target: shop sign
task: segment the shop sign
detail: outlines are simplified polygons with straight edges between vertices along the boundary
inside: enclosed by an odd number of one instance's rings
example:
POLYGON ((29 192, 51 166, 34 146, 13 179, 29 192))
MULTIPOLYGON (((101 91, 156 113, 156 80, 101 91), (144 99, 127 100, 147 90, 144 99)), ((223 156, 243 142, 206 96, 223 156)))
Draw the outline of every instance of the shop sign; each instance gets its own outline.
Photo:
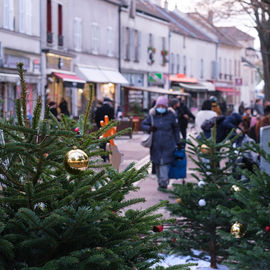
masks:
POLYGON ((149 73, 148 80, 148 82, 149 86, 162 85, 164 85, 164 81, 163 74, 161 73, 149 73))
POLYGON ((129 103, 141 103, 143 99, 143 93, 142 91, 130 90, 129 89, 129 93, 128 97, 129 103))
POLYGON ((30 59, 25 57, 18 56, 7 54, 6 53, 5 58, 4 67, 8 68, 12 68, 16 69, 17 67, 17 63, 22 62, 24 66, 22 67, 26 70, 29 70, 30 66, 30 59))
POLYGON ((235 81, 235 85, 238 86, 242 86, 242 78, 236 78, 235 81))
POLYGON ((33 72, 35 73, 39 73, 40 71, 40 60, 38 59, 34 59, 33 62, 33 72))

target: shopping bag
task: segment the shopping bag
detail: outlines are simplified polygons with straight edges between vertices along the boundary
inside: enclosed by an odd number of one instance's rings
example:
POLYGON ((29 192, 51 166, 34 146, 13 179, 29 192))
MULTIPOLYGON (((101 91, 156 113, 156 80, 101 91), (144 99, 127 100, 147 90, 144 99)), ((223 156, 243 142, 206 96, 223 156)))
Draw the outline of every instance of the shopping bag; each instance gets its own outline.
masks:
POLYGON ((182 179, 186 178, 186 174, 187 162, 186 156, 185 149, 174 150, 173 161, 170 165, 169 163, 169 178, 174 179, 182 179))
POLYGON ((152 144, 152 139, 153 133, 151 132, 148 136, 147 134, 145 138, 144 136, 141 142, 141 144, 143 147, 150 148, 152 144))

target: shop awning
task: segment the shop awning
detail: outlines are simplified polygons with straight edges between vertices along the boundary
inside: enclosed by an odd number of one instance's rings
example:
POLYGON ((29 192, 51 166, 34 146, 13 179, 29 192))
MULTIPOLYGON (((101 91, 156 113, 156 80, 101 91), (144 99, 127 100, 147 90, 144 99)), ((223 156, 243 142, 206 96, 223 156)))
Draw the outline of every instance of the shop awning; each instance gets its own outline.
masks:
POLYGON ((173 74, 169 76, 169 80, 172 82, 177 82, 181 83, 179 82, 186 83, 196 83, 198 82, 196 78, 188 77, 185 76, 185 74, 173 74))
POLYGON ((123 76, 120 72, 113 70, 105 70, 103 69, 101 70, 103 74, 104 74, 107 79, 108 84, 109 83, 122 84, 128 84, 128 82, 123 76))
POLYGON ((106 83, 108 80, 104 73, 99 69, 97 68, 93 68, 79 67, 78 70, 79 75, 83 77, 86 81, 90 82, 101 83, 106 83))
POLYGON ((216 87, 216 90, 222 92, 223 92, 230 95, 230 94, 233 95, 239 95, 240 93, 241 92, 233 88, 220 87, 216 87))
POLYGON ((183 88, 188 91, 199 92, 204 92, 208 90, 206 86, 198 83, 179 83, 179 85, 182 89, 183 88))
POLYGON ((0 74, 0 82, 8 82, 17 83, 19 80, 19 75, 17 74, 1 73, 0 74))
POLYGON ((84 88, 85 80, 82 79, 75 75, 76 74, 72 74, 58 73, 54 72, 53 74, 57 77, 63 80, 63 83, 64 87, 84 88))
POLYGON ((206 81, 200 81, 199 83, 207 88, 208 91, 215 91, 215 85, 213 83, 206 81))
POLYGON ((186 93, 184 93, 180 91, 173 90, 173 91, 162 89, 164 88, 152 87, 144 87, 128 86, 124 86, 122 87, 131 90, 140 91, 144 91, 148 92, 157 93, 161 95, 173 95, 186 96, 190 96, 190 94, 186 93))

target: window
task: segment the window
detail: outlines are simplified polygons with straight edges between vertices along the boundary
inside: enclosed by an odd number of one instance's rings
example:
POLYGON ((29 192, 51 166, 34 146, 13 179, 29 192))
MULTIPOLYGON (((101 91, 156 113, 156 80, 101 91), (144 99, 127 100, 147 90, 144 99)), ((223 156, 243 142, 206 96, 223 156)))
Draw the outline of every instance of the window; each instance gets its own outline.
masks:
POLYGON ((190 58, 190 71, 189 69, 190 73, 189 71, 191 77, 193 77, 193 60, 194 59, 190 58))
POLYGON ((218 62, 219 75, 219 79, 222 79, 222 70, 223 72, 222 67, 222 60, 220 56, 218 62))
POLYGON ((63 36, 63 20, 62 22, 63 18, 63 14, 61 13, 63 13, 62 9, 62 5, 60 4, 58 4, 58 36, 63 36))
POLYGON ((30 35, 32 34, 32 0, 20 0, 19 3, 19 32, 24 33, 26 33, 30 35))
POLYGON ((108 28, 107 26, 107 55, 110 57, 114 56, 114 50, 113 46, 114 48, 113 35, 113 29, 110 25, 108 28))
POLYGON ((153 36, 151 32, 149 35, 149 47, 153 47, 153 36))
POLYGON ((229 80, 232 80, 232 61, 230 58, 229 63, 229 80))
POLYGON ((171 72, 169 73, 174 74, 175 64, 174 54, 172 53, 171 52, 171 57, 170 61, 171 67, 171 72))
POLYGON ((224 78, 226 81, 227 77, 227 59, 224 59, 224 78))
POLYGON ((186 37, 184 35, 183 40, 183 48, 186 48, 186 37))
POLYGON ((238 64, 238 76, 240 79, 241 75, 241 62, 239 59, 238 64))
POLYGON ((141 32, 137 30, 135 30, 135 62, 140 62, 140 58, 141 42, 141 32))
POLYGON ((82 43, 81 37, 82 27, 82 22, 81 18, 76 17, 75 19, 74 17, 74 50, 77 51, 81 51, 82 43))
POLYGON ((3 28, 11 30, 14 30, 14 0, 3 0, 3 28))
POLYGON ((98 54, 99 52, 99 44, 100 40, 99 35, 100 35, 99 28, 98 22, 97 24, 96 22, 91 24, 91 52, 94 54, 98 54))
POLYGON ((128 27, 124 27, 124 36, 123 34, 124 40, 124 60, 129 61, 130 59, 130 28, 128 27))
POLYGON ((186 76, 187 70, 187 65, 186 60, 186 56, 183 56, 183 74, 185 74, 186 76))
POLYGON ((236 78, 237 74, 237 61, 235 58, 234 63, 234 75, 236 78))
POLYGON ((204 61, 202 58, 200 61, 200 78, 203 79, 204 77, 204 61))
POLYGON ((51 0, 47 0, 47 33, 52 33, 52 9, 51 0))
POLYGON ((176 56, 176 73, 180 73, 180 57, 178 53, 176 56))
POLYGON ((24 33, 25 29, 25 0, 20 0, 19 3, 19 32, 24 33))
POLYGON ((26 17, 26 24, 25 22, 26 28, 26 33, 29 35, 33 34, 32 33, 32 0, 26 0, 26 14, 25 19, 26 17))

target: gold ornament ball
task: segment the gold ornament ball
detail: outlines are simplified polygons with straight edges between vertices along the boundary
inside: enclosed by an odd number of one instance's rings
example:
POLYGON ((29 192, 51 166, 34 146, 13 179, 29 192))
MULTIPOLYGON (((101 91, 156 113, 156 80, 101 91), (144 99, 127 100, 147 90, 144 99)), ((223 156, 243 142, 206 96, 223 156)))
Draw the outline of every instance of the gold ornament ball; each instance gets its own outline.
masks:
POLYGON ((182 201, 180 197, 179 198, 178 197, 176 201, 178 204, 182 203, 182 201))
POLYGON ((242 190, 236 185, 232 185, 231 189, 232 193, 234 190, 234 192, 238 192, 242 190))
POLYGON ((207 145, 203 144, 202 144, 200 149, 202 153, 207 154, 211 153, 210 152, 210 149, 207 145))
POLYGON ((75 148, 75 149, 68 151, 65 156, 64 161, 64 166, 67 171, 72 174, 77 174, 81 172, 86 170, 88 166, 89 160, 87 155, 84 151, 75 148))
POLYGON ((245 234, 245 229, 244 225, 243 225, 238 222, 236 222, 232 225, 231 230, 231 234, 236 238, 240 238, 244 236, 245 234))

